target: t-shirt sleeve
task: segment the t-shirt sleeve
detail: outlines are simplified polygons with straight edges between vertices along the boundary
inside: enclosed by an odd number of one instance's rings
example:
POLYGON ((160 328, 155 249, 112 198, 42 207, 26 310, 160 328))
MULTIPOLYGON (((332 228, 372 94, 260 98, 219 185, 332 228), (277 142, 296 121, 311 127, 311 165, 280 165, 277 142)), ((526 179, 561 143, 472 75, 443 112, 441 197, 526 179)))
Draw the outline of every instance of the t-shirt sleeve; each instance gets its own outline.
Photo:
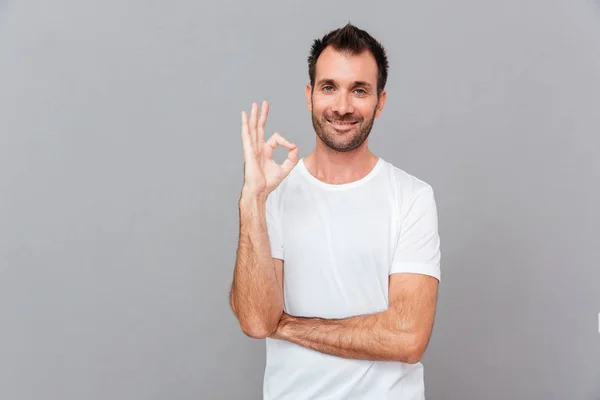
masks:
POLYGON ((440 249, 440 239, 438 231, 438 214, 433 189, 428 185, 417 193, 410 205, 408 210, 400 225, 400 231, 389 274, 396 273, 418 273, 432 276, 439 280, 441 276, 440 263, 441 254, 440 249))
POLYGON ((278 194, 278 190, 274 190, 268 195, 266 203, 266 218, 267 228, 270 244, 272 258, 283 259, 282 223, 281 218, 281 209, 278 194))

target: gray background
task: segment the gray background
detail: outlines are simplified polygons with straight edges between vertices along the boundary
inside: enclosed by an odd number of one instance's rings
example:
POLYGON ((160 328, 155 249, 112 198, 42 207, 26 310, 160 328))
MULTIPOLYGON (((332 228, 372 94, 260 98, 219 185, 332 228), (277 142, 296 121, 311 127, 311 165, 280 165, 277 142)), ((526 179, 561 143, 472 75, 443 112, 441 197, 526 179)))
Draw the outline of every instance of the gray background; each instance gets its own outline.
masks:
POLYGON ((0 398, 8 400, 43 399, 260 399, 264 362, 264 342, 244 337, 227 305, 227 295, 232 276, 238 233, 237 201, 242 182, 242 159, 238 112, 265 98, 272 102, 267 134, 277 131, 299 145, 301 157, 313 150, 314 136, 304 98, 307 75, 306 58, 313 39, 349 21, 371 32, 386 45, 391 63, 387 105, 371 136, 370 147, 376 154, 433 185, 440 213, 443 277, 433 338, 424 359, 427 400, 500 399, 600 399, 600 280, 598 235, 600 194, 600 9, 597 0, 543 0, 383 2, 347 1, 326 2, 222 1, 212 4, 195 1, 30 1, 1 3, 0 16, 0 398))

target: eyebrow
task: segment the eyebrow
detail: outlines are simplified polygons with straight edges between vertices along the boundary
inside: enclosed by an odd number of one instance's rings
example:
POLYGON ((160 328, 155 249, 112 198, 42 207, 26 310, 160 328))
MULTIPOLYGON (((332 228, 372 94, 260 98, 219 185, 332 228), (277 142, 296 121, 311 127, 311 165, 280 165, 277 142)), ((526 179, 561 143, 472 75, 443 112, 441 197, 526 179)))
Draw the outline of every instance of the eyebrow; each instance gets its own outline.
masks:
MULTIPOLYGON (((317 86, 320 86, 324 84, 332 85, 336 85, 336 84, 335 80, 331 79, 322 79, 317 82, 317 86)), ((368 82, 362 81, 355 81, 354 84, 354 86, 361 86, 365 87, 370 88, 371 86, 368 82)))

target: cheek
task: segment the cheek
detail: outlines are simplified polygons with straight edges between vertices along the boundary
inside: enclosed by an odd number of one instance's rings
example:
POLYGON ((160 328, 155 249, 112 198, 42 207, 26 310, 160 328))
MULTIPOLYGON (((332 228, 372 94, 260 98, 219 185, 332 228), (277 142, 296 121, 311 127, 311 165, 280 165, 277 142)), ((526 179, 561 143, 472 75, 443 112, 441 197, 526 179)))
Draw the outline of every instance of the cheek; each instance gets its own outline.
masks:
POLYGON ((315 92, 312 97, 312 101, 313 105, 316 109, 325 109, 329 107, 330 105, 335 103, 335 96, 330 94, 326 95, 321 93, 317 93, 315 92))
POLYGON ((322 114, 328 109, 328 105, 326 102, 315 99, 314 99, 312 103, 312 109, 314 114, 318 114, 318 115, 322 114))
POLYGON ((364 103, 356 106, 355 109, 358 112, 366 119, 369 119, 374 115, 377 104, 373 104, 370 102, 366 102, 364 103))

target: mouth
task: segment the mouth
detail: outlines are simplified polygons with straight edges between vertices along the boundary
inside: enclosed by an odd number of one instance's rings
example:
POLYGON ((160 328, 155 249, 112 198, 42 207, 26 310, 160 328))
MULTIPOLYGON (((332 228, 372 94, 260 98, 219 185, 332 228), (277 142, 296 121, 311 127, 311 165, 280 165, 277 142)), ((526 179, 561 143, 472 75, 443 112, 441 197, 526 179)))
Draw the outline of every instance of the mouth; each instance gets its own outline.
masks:
POLYGON ((327 119, 328 124, 335 128, 337 130, 348 130, 350 129, 358 123, 358 121, 341 121, 331 120, 327 119))

